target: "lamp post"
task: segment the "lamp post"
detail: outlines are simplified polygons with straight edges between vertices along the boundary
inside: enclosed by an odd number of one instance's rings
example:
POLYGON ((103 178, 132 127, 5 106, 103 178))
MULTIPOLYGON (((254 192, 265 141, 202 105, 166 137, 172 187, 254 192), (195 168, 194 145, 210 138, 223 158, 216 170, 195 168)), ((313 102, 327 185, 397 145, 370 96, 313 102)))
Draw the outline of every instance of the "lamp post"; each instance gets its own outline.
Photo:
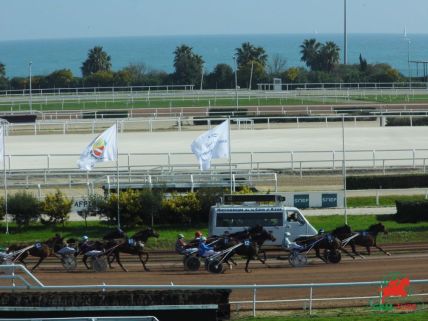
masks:
POLYGON ((238 93, 237 76, 237 67, 238 69, 236 55, 233 55, 233 57, 235 65, 235 87, 236 103, 236 104, 237 109, 239 105, 238 100, 238 93))
POLYGON ((29 104, 30 112, 32 112, 32 61, 30 61, 29 64, 29 104))
POLYGON ((344 0, 344 63, 346 66, 347 62, 347 0, 344 0))
POLYGON ((408 44, 408 72, 409 84, 410 90, 412 85, 412 80, 410 64, 410 46, 411 42, 409 38, 406 37, 405 39, 407 40, 408 44))

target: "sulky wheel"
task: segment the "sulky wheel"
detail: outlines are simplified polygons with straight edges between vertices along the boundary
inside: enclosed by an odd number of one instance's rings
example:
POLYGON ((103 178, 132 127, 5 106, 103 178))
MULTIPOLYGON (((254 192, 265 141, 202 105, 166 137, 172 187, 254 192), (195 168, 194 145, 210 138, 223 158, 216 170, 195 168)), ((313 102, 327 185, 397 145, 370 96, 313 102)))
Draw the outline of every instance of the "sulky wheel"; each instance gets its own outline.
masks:
POLYGON ((292 252, 289 256, 288 260, 289 260, 290 265, 294 267, 301 267, 306 265, 307 263, 307 256, 297 252, 292 252))
POLYGON ((67 271, 71 271, 76 269, 77 265, 77 262, 75 257, 73 256, 75 255, 64 255, 61 260, 63 266, 67 271))
POLYGON ((341 252, 338 250, 325 250, 324 255, 325 258, 328 262, 333 263, 335 264, 340 262, 341 260, 341 252))
POLYGON ((195 271, 199 270, 201 264, 199 258, 194 256, 189 256, 185 258, 184 262, 184 266, 186 270, 191 271, 195 271))
POLYGON ((105 257, 102 257, 92 256, 90 260, 91 262, 92 269, 96 272, 105 272, 107 269, 107 262, 105 257))
POLYGON ((212 273, 218 274, 223 272, 224 271, 223 264, 217 260, 215 258, 208 263, 208 270, 212 273))

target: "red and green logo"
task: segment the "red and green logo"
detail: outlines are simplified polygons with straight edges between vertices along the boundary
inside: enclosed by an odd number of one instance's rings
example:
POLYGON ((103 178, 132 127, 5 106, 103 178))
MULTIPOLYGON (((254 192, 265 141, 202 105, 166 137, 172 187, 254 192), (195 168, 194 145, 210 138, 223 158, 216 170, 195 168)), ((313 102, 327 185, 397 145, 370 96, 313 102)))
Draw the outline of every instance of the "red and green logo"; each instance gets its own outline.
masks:
POLYGON ((96 158, 98 159, 102 159, 106 147, 106 143, 104 139, 101 137, 99 138, 98 138, 92 146, 91 154, 96 158))

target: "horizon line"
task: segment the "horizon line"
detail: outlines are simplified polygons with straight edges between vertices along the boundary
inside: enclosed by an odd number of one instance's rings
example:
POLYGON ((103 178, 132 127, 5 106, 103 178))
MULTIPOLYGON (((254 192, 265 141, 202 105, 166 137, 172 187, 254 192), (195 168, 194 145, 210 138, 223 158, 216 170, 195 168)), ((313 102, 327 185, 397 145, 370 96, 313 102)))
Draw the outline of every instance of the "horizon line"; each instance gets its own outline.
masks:
MULTIPOLYGON (((126 38, 139 38, 172 37, 211 37, 220 36, 224 37, 249 36, 253 36, 274 35, 278 36, 285 35, 304 35, 316 37, 322 35, 343 35, 343 32, 324 32, 326 33, 318 32, 317 33, 311 32, 299 32, 295 33, 247 33, 225 34, 174 34, 152 35, 127 35, 105 36, 75 36, 59 38, 57 37, 28 38, 4 39, 0 39, 0 42, 27 41, 54 40, 70 40, 93 39, 103 39, 126 38)), ((403 36, 403 32, 381 32, 377 33, 369 32, 347 32, 348 36, 351 35, 396 35, 403 36)), ((422 33, 415 32, 413 33, 407 33, 407 36, 412 35, 428 35, 428 32, 422 33)))

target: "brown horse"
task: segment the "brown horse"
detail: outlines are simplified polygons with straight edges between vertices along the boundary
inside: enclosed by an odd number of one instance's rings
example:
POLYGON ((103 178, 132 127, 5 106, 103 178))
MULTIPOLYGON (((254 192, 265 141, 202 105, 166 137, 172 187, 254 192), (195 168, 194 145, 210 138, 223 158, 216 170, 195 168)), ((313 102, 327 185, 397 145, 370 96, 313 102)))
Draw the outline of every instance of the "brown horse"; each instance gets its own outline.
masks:
POLYGON ((340 239, 330 233, 326 233, 324 234, 320 234, 313 236, 302 236, 295 239, 294 242, 301 246, 308 251, 314 249, 317 257, 326 263, 339 263, 341 259, 341 251, 342 251, 354 259, 356 258, 346 250, 342 246, 340 239), (324 256, 321 256, 320 251, 322 249, 324 249, 324 256))
MULTIPOLYGON (((63 238, 57 233, 55 236, 43 242, 36 242, 33 247, 21 255, 19 257, 17 261, 26 266, 25 259, 30 255, 39 258, 38 262, 30 269, 33 271, 48 257, 53 255, 56 256, 55 253, 62 248, 65 244, 63 238)), ((11 244, 8 249, 8 253, 14 252, 29 246, 28 244, 11 244)))
MULTIPOLYGON (((359 231, 357 236, 349 241, 349 245, 350 245, 354 254, 361 256, 356 250, 356 245, 365 247, 369 256, 371 253, 371 246, 376 248, 387 255, 391 255, 390 253, 384 250, 379 246, 377 244, 377 235, 380 233, 388 234, 386 227, 382 223, 378 223, 370 226, 367 231, 359 231)), ((345 225, 335 229, 332 233, 341 240, 344 240, 354 235, 350 226, 345 225)))
POLYGON ((138 255, 141 262, 145 271, 150 271, 146 266, 149 256, 148 252, 144 251, 145 244, 150 237, 154 237, 158 238, 159 234, 151 228, 147 228, 146 230, 140 231, 136 233, 132 236, 130 238, 126 237, 119 244, 115 241, 110 241, 107 246, 111 248, 115 247, 113 251, 115 259, 123 271, 127 272, 127 269, 123 265, 120 258, 120 253, 125 253, 133 255, 138 255))
POLYGON ((228 235, 220 237, 216 250, 221 251, 227 251, 227 249, 235 246, 239 246, 224 256, 224 262, 231 266, 228 261, 233 259, 232 258, 235 254, 247 258, 245 268, 246 273, 251 272, 248 268, 250 261, 257 259, 264 264, 266 259, 265 253, 263 251, 264 258, 259 257, 261 252, 262 254, 261 248, 266 240, 274 241, 276 240, 273 235, 261 226, 258 225, 245 230, 228 235))

